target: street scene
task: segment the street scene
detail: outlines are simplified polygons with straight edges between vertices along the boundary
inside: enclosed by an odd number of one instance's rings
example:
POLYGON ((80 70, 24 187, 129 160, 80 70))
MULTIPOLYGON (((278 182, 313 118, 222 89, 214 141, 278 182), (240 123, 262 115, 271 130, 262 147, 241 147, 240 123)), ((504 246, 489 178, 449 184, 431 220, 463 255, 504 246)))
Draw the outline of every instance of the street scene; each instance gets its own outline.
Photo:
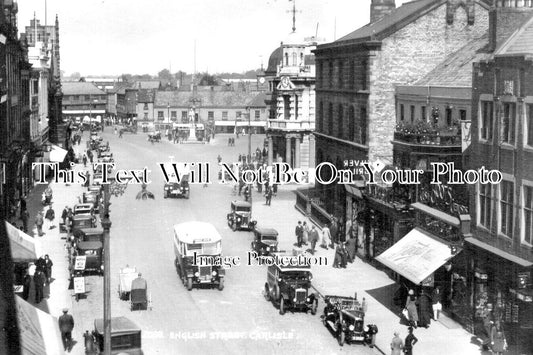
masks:
POLYGON ((367 0, 360 3, 286 0, 257 1, 252 7, 230 0, 181 7, 162 0, 147 10, 146 21, 130 32, 106 20, 123 12, 127 23, 142 10, 141 3, 135 0, 126 8, 104 1, 80 17, 69 2, 54 0, 36 5, 0 0, 0 222, 0 354, 310 354, 533 354, 533 171, 530 162, 533 156, 533 0, 367 0), (156 45, 175 36, 163 33, 174 26, 181 31, 173 48, 168 49, 168 63, 141 53, 126 60, 79 57, 80 47, 71 40, 80 34, 82 20, 97 28, 86 37, 87 47, 118 53, 134 50, 144 31, 156 45), (260 13, 280 28, 234 35, 260 13), (246 51, 265 54, 237 56, 243 43, 251 43, 246 51), (200 14, 207 22, 198 24, 185 14, 200 14), (229 25, 215 26, 222 13, 229 25))

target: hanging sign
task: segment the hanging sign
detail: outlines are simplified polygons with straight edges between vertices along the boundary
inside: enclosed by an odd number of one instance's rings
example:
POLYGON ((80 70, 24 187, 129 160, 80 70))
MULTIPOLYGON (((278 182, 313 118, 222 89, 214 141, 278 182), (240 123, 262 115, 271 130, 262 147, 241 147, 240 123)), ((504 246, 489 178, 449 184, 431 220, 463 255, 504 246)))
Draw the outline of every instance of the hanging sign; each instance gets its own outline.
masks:
POLYGON ((82 294, 86 292, 85 287, 85 278, 83 277, 74 277, 74 293, 78 294, 82 294))

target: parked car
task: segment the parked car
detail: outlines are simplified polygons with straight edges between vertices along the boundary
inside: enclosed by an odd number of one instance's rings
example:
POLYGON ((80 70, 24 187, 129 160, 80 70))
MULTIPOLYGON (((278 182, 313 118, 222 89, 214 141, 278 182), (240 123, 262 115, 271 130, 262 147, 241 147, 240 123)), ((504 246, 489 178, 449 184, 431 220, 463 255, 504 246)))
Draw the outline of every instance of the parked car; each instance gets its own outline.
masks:
POLYGON ((74 216, 80 215, 83 214, 88 214, 90 215, 94 210, 94 203, 93 203, 87 202, 89 203, 75 204, 73 208, 73 212, 74 216))
MULTIPOLYGON (((103 246, 101 242, 97 241, 82 241, 74 244, 74 248, 75 256, 85 256, 85 267, 82 273, 89 272, 97 272, 103 275, 103 246)), ((72 262, 75 262, 76 258, 72 258, 72 262)), ((72 270, 75 270, 74 266, 72 266, 72 270)))
MULTIPOLYGON (((143 355, 141 336, 142 330, 132 321, 125 317, 113 317, 111 320, 111 354, 143 355)), ((96 319, 94 322, 94 328, 93 335, 98 354, 103 354, 104 348, 104 319, 96 319)))
POLYGON ((231 202, 231 212, 227 214, 227 222, 230 227, 233 231, 244 229, 252 230, 256 226, 256 221, 252 221, 252 206, 250 203, 243 201, 237 201, 235 200, 231 202))
POLYGON ((268 255, 278 251, 278 233, 275 229, 269 228, 254 228, 254 239, 251 244, 252 250, 256 252, 260 255, 268 255))
POLYGON ((323 323, 333 334, 337 339, 340 346, 342 346, 346 343, 350 343, 359 342, 364 343, 366 340, 366 335, 364 323, 364 317, 365 315, 360 303, 355 298, 338 296, 325 296, 326 305, 322 317, 323 323))
POLYGON ((318 301, 318 295, 311 292, 311 284, 312 276, 309 265, 305 266, 290 266, 286 267, 278 265, 278 262, 268 266, 267 277, 267 281, 264 286, 264 295, 267 300, 279 305, 279 312, 282 316, 289 309, 294 309, 306 311, 310 310, 311 314, 315 315, 317 311, 318 301))
POLYGON ((78 229, 95 228, 96 226, 96 218, 94 215, 88 214, 79 214, 73 216, 71 229, 73 230, 78 229))
POLYGON ((73 235, 78 242, 91 242, 95 241, 103 243, 103 236, 104 232, 103 229, 99 228, 85 228, 81 229, 77 229, 73 230, 73 235))
POLYGON ((175 257, 175 264, 177 272, 180 278, 189 291, 196 285, 210 284, 218 286, 219 291, 224 288, 225 271, 222 266, 214 265, 199 265, 195 262, 193 262, 195 257, 210 257, 212 258, 221 257, 222 250, 221 241, 221 236, 212 224, 204 222, 186 222, 174 226, 174 232, 173 241, 175 257))

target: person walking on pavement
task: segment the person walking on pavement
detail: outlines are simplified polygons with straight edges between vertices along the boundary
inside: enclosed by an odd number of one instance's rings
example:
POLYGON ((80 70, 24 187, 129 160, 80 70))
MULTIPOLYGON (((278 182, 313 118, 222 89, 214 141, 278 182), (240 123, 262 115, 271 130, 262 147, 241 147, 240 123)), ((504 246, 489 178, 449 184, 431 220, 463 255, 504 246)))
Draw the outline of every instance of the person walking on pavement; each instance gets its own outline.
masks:
POLYGON ((333 267, 336 268, 342 267, 339 265, 342 265, 342 260, 343 256, 342 253, 342 249, 341 245, 337 245, 336 250, 335 248, 335 253, 333 267))
POLYGON ((303 244, 307 246, 308 244, 309 231, 309 227, 306 222, 307 221, 304 221, 302 227, 302 240, 303 244))
POLYGON ((413 355, 413 349, 414 345, 419 341, 413 333, 413 327, 409 327, 408 329, 409 333, 405 339, 404 349, 404 353, 407 355, 413 355))
POLYGON ((49 205, 49 209, 46 211, 45 218, 48 222, 49 228, 47 229, 53 229, 54 227, 53 222, 55 218, 55 212, 52 207, 52 205, 49 205))
POLYGON ((265 204, 269 206, 271 205, 272 194, 272 190, 269 186, 266 190, 265 196, 266 200, 266 202, 265 204))
POLYGON ((23 225, 24 232, 27 233, 28 231, 29 211, 25 210, 21 212, 21 217, 23 225))
POLYGON ((85 168, 87 164, 87 155, 84 153, 82 158, 84 166, 85 168))
POLYGON ((49 285, 51 281, 52 269, 53 263, 48 254, 46 254, 44 259, 44 263, 46 280, 46 281, 49 285))
POLYGON ((432 302, 430 296, 423 290, 418 300, 419 312, 419 326, 422 327, 429 328, 433 314, 432 306, 432 302))
POLYGON ((41 302, 44 297, 45 276, 44 276, 43 272, 39 269, 38 268, 35 272, 33 279, 35 288, 35 303, 37 304, 41 302))
POLYGON ((65 206, 65 207, 62 212, 61 217, 62 220, 64 225, 66 226, 66 219, 68 215, 68 206, 65 206))
POLYGON ((35 222, 37 228, 38 236, 43 236, 44 234, 42 230, 43 224, 44 224, 44 220, 42 212, 38 212, 35 222))
POLYGON ((297 243, 296 243, 299 248, 302 246, 302 241, 303 231, 302 222, 300 221, 298 221, 298 223, 295 229, 295 234, 297 238, 297 243))
POLYGON ((321 247, 327 250, 331 242, 331 236, 330 231, 328 225, 325 225, 322 229, 322 234, 321 247))
POLYGON ((362 298, 361 307, 362 311, 366 314, 368 309, 367 302, 366 303, 366 298, 364 297, 362 298))
POLYGON ((396 330, 396 332, 394 332, 394 336, 391 342, 391 355, 401 355, 404 345, 402 340, 399 336, 399 334, 396 330))
POLYGON ((346 243, 346 247, 348 262, 353 263, 355 260, 356 256, 357 244, 357 240, 354 238, 350 238, 346 243))
POLYGON ((68 312, 68 308, 62 309, 63 315, 59 317, 58 322, 59 327, 64 348, 64 350, 70 352, 72 344, 72 333, 74 326, 74 320, 72 316, 68 312))
POLYGON ((507 349, 507 344, 503 330, 499 321, 497 321, 491 331, 491 340, 492 350, 493 354, 500 355, 502 355, 507 349))
POLYGON ((314 254, 316 250, 315 251, 316 243, 317 243, 319 239, 319 235, 317 229, 316 231, 315 225, 312 225, 309 234, 309 241, 311 245, 311 253, 314 254))
POLYGON ((405 306, 405 308, 408 312, 408 316, 410 324, 412 327, 417 328, 417 324, 419 320, 418 316, 417 305, 417 299, 415 295, 413 289, 409 290, 405 306))
POLYGON ((439 318, 441 310, 442 312, 441 296, 440 289, 437 285, 434 290, 432 296, 432 298, 433 320, 437 321, 439 318))
POLYGON ((27 269, 25 275, 23 279, 23 296, 22 294, 23 299, 27 301, 27 299, 28 299, 31 287, 32 278, 29 273, 29 269, 27 269))
POLYGON ((330 245, 331 248, 333 248, 336 246, 333 244, 337 244, 339 243, 338 236, 338 230, 337 219, 335 218, 333 218, 333 220, 330 224, 330 236, 331 240, 330 245))

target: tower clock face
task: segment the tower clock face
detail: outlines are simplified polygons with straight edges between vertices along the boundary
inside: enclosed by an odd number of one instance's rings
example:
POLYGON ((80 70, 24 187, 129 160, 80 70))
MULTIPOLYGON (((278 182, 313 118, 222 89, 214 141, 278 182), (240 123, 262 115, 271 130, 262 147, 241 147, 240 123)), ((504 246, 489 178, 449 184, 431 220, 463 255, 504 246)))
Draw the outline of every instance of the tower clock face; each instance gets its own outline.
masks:
POLYGON ((260 77, 259 79, 259 83, 262 84, 266 83, 265 82, 265 78, 264 77, 260 77))
POLYGON ((285 76, 281 78, 281 83, 282 87, 286 88, 289 87, 289 83, 290 83, 289 77, 285 76))

